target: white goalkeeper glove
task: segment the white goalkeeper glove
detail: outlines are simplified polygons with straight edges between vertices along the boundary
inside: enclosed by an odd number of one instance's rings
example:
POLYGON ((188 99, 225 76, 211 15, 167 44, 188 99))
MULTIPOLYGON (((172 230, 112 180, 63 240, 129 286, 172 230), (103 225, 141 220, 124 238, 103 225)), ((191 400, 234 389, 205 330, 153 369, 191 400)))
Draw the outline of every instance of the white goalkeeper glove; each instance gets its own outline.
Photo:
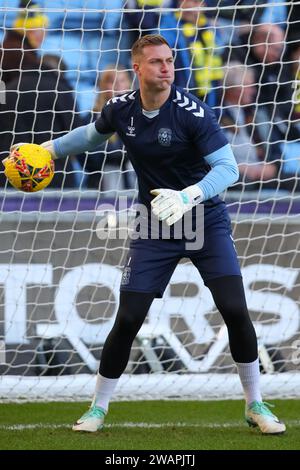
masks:
POLYGON ((153 213, 159 220, 164 221, 170 226, 182 218, 185 213, 204 200, 204 195, 201 189, 196 185, 192 185, 181 191, 175 191, 177 190, 159 188, 149 191, 156 196, 151 203, 153 213))
POLYGON ((10 153, 12 153, 16 148, 26 144, 29 142, 26 143, 22 142, 20 143, 15 144, 10 147, 10 153))
POLYGON ((6 164, 9 160, 14 158, 14 157, 13 153, 16 148, 26 144, 27 143, 22 142, 20 143, 15 144, 10 147, 10 152, 8 156, 4 159, 3 159, 2 163, 5 167, 6 164))
POLYGON ((11 157, 12 159, 13 157, 13 155, 12 155, 15 149, 20 146, 27 144, 22 142, 20 143, 15 144, 10 147, 10 154, 1 162, 5 165, 11 157))
POLYGON ((53 160, 57 159, 57 156, 54 149, 54 145, 53 140, 49 140, 49 141, 44 142, 41 144, 40 145, 47 150, 48 150, 51 155, 53 160))
MULTIPOLYGON (((53 141, 51 140, 50 140, 40 144, 40 145, 47 150, 48 150, 51 155, 52 159, 57 159, 57 157, 55 153, 53 141)), ((11 146, 10 149, 10 153, 12 153, 16 148, 26 144, 26 143, 21 142, 23 143, 18 143, 11 146)))

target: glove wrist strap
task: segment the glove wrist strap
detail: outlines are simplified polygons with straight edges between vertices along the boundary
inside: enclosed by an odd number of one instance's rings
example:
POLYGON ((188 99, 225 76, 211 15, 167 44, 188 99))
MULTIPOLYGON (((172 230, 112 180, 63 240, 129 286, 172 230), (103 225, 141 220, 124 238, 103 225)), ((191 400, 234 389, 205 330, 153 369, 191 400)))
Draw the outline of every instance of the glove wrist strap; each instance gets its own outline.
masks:
POLYGON ((198 185, 192 185, 188 187, 187 187, 183 190, 189 197, 191 201, 194 205, 196 205, 204 201, 204 195, 202 190, 201 189, 198 185))

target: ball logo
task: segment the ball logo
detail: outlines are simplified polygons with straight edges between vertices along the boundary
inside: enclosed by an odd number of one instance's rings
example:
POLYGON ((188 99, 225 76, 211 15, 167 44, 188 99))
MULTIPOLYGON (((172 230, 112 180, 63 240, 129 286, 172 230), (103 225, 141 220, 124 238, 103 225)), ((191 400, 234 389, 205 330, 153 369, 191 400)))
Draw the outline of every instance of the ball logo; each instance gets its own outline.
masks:
MULTIPOLYGON (((26 163, 24 159, 22 159, 16 161, 15 167, 18 171, 21 177, 24 176, 30 176, 30 170, 26 163)), ((14 152, 14 155, 19 155, 18 152, 14 152)))
POLYGON ((158 133, 158 141, 161 145, 166 147, 170 146, 172 137, 172 133, 171 129, 165 128, 161 128, 158 133))

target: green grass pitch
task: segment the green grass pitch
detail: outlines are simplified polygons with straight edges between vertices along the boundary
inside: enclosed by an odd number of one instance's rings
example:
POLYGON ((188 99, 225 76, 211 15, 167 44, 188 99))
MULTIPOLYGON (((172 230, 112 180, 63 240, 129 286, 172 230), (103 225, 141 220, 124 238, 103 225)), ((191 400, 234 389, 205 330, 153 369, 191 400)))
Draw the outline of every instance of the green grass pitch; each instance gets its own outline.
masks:
POLYGON ((276 405, 274 412, 287 424, 287 431, 284 435, 274 436, 264 436, 256 429, 250 429, 243 420, 243 401, 213 401, 209 402, 193 401, 159 401, 113 402, 106 420, 106 425, 103 430, 93 434, 76 433, 71 430, 71 425, 88 408, 86 403, 55 402, 47 403, 24 403, 20 404, 0 403, 0 450, 9 449, 65 449, 141 450, 188 450, 263 449, 267 450, 300 449, 300 400, 280 400, 272 402, 276 405))

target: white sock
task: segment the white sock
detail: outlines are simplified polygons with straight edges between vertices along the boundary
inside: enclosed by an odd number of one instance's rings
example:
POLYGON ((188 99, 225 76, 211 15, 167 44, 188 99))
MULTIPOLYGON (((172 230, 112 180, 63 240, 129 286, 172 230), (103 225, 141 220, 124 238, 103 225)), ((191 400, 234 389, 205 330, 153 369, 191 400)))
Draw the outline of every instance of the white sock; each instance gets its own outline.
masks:
POLYGON ((116 386, 119 380, 118 378, 116 379, 105 378, 98 373, 96 382, 95 393, 92 404, 102 408, 107 412, 109 405, 110 399, 114 392, 116 386))
POLYGON ((239 375, 243 388, 247 405, 248 405, 254 401, 262 401, 262 397, 260 391, 260 380, 259 361, 258 357, 255 361, 248 363, 236 363, 239 375))

